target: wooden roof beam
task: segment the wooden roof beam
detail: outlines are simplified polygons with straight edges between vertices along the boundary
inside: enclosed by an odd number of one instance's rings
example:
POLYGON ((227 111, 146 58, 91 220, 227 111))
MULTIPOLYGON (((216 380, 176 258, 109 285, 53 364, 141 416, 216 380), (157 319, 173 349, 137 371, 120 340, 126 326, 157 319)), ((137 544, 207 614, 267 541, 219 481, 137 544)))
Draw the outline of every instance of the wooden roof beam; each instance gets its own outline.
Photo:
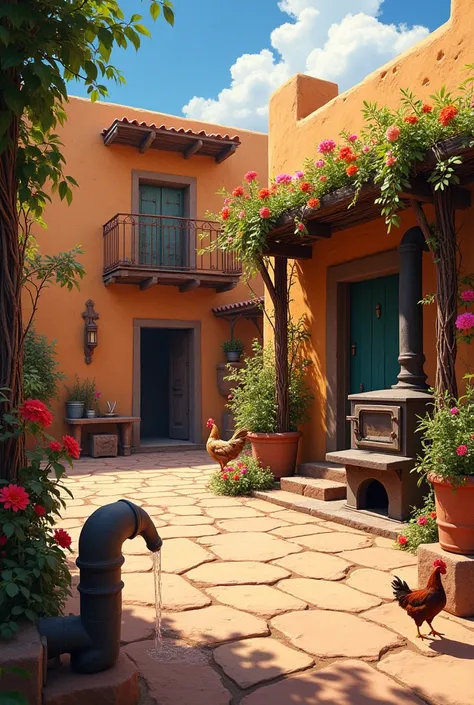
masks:
POLYGON ((268 250, 265 254, 275 257, 285 257, 291 259, 312 259, 312 247, 307 245, 289 244, 274 242, 268 242, 268 250))
MULTIPOLYGON (((400 193, 400 197, 411 201, 415 200, 421 203, 433 203, 433 195, 432 186, 423 177, 419 176, 411 180, 410 187, 404 190, 400 193)), ((453 185, 451 187, 454 203, 455 210, 464 210, 469 208, 471 204, 471 196, 469 191, 459 186, 453 185)))
POLYGON ((198 139, 188 147, 186 149, 183 154, 184 159, 188 160, 189 159, 194 155, 202 148, 203 144, 203 140, 199 139, 198 139))
POLYGON ((115 140, 118 134, 118 127, 115 123, 108 131, 104 136, 103 141, 104 141, 104 145, 107 146, 112 145, 115 140))
POLYGON ((179 288, 180 293, 183 293, 191 291, 199 287, 201 283, 200 279, 195 278, 189 280, 182 284, 179 288))
POLYGON ((149 277, 140 283, 140 290, 144 291, 149 289, 158 284, 158 277, 149 277))
POLYGON ((216 155, 215 160, 216 164, 220 164, 234 154, 237 149, 239 145, 235 143, 229 146, 228 146, 216 155))
POLYGON ((141 142, 139 146, 139 151, 140 153, 144 153, 150 148, 156 137, 156 131, 151 130, 148 134, 147 133, 141 142))
POLYGON ((238 282, 236 281, 230 281, 232 282, 225 283, 217 286, 216 288, 216 292, 218 293, 222 293, 233 290, 237 286, 238 282))

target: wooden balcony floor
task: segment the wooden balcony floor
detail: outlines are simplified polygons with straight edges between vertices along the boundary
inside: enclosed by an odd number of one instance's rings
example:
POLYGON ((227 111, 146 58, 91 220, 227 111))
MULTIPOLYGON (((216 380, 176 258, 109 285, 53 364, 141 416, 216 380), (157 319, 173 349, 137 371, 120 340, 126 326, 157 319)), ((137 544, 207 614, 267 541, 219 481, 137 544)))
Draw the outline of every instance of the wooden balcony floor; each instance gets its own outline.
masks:
POLYGON ((157 267, 123 266, 119 264, 114 268, 109 269, 103 276, 104 285, 108 286, 119 284, 136 285, 142 290, 146 290, 156 285, 175 286, 183 293, 199 288, 210 288, 219 293, 234 289, 239 281, 241 275, 237 273, 227 273, 219 271, 211 272, 207 271, 166 269, 166 267, 157 267))

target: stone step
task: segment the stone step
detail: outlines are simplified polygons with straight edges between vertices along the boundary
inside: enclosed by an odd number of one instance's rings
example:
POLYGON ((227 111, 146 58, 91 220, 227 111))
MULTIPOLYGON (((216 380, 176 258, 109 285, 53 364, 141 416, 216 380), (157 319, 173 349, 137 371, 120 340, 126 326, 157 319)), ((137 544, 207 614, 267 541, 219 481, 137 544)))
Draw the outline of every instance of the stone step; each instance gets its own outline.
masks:
POLYGON ((344 466, 335 463, 324 461, 315 461, 313 462, 309 462, 298 465, 297 474, 298 476, 309 477, 317 479, 324 479, 345 484, 347 484, 346 479, 346 471, 344 466))
POLYGON ((345 484, 325 479, 305 477, 290 477, 281 479, 280 486, 282 491, 291 493, 314 499, 318 499, 324 501, 331 501, 345 499, 347 489, 345 484))

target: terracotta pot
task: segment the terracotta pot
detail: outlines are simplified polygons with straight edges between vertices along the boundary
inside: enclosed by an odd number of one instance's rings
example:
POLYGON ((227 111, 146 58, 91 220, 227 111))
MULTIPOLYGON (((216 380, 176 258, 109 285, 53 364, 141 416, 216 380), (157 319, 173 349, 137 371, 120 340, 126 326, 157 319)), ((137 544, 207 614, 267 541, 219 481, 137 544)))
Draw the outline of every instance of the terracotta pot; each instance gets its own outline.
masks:
POLYGON ((437 518, 440 545, 446 551, 458 554, 469 555, 474 555, 474 477, 466 477, 466 483, 456 488, 449 482, 430 473, 428 480, 433 484, 435 494, 437 518))
POLYGON ((301 432, 275 433, 254 433, 252 432, 247 435, 252 447, 252 454, 262 467, 270 467, 276 480, 284 477, 292 476, 295 470, 299 440, 301 436, 301 432))

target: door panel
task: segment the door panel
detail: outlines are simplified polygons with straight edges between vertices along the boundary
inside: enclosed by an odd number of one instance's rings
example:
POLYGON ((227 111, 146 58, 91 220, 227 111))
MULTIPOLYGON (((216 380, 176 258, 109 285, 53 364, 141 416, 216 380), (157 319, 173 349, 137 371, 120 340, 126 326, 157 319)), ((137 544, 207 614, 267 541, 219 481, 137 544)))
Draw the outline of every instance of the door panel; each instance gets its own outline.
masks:
POLYGON ((387 389, 397 382, 399 345, 398 288, 398 275, 353 283, 350 289, 350 306, 351 310, 350 321, 351 336, 350 373, 350 393, 387 389))
POLYGON ((171 337, 170 352, 170 365, 169 424, 169 435, 171 439, 189 440, 190 391, 189 386, 190 382, 189 367, 190 334, 186 331, 174 331, 171 337))
MULTIPOLYGON (((186 254, 185 229, 182 223, 172 220, 141 217, 139 231, 139 263, 152 266, 173 267, 186 267, 186 254)), ((184 189, 146 184, 142 183, 139 187, 139 204, 140 214, 156 216, 156 215, 169 216, 180 218, 184 217, 184 189)))

